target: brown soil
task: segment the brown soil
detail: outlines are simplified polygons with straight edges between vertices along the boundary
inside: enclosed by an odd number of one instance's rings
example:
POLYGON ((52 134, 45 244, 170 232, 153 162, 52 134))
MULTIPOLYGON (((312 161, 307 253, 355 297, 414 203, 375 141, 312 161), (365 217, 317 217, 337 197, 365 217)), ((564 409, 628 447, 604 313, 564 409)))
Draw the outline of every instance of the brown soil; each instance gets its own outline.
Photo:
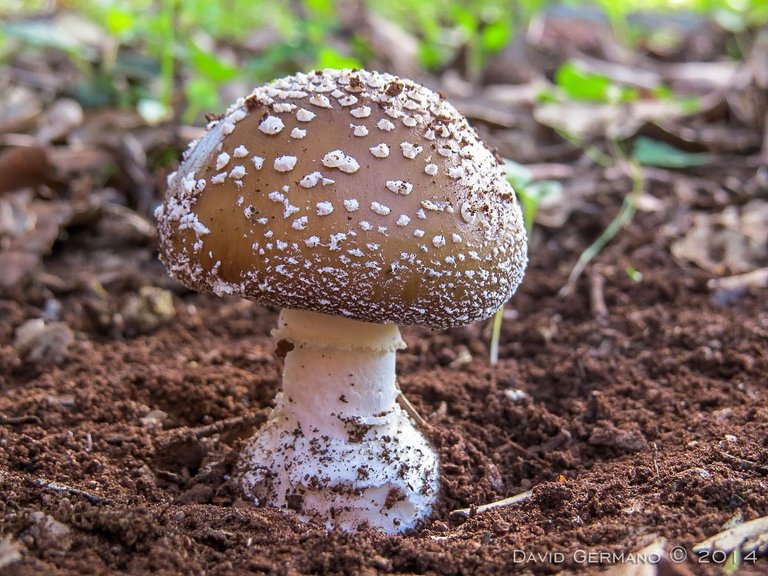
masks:
MULTIPOLYGON (((621 560, 653 543, 667 551, 657 570, 642 573, 715 575, 734 571, 734 556, 693 554, 701 541, 737 523, 768 516, 768 42, 754 30, 754 45, 731 76, 726 55, 749 45, 743 33, 736 39, 713 25, 688 27, 676 52, 649 44, 629 61, 607 25, 598 28, 593 18, 552 18, 523 51, 517 41, 490 63, 484 78, 494 90, 476 90, 468 100, 466 86, 444 75, 489 145, 529 167, 535 180, 563 181, 558 202, 542 202, 530 251, 531 268, 514 300, 507 306, 498 365, 489 362, 490 321, 441 333, 417 328, 404 328, 408 349, 399 355, 399 385, 427 423, 425 431, 441 455, 442 492, 433 517, 413 534, 332 533, 297 520, 291 511, 258 508, 243 500, 233 475, 242 446, 265 419, 279 386, 281 357, 288 351, 270 339, 277 313, 246 301, 193 294, 171 280, 157 259, 154 231, 147 217, 164 191, 166 175, 197 128, 173 123, 150 125, 129 108, 118 108, 117 92, 142 80, 130 75, 136 66, 114 66, 114 41, 94 53, 109 55, 110 63, 93 62, 93 89, 106 70, 129 75, 115 81, 115 99, 108 106, 99 98, 72 114, 86 57, 76 65, 58 51, 10 50, 0 76, 0 576, 93 574, 641 574, 621 560), (614 75, 618 86, 638 72, 652 72, 653 86, 700 98, 700 110, 618 107, 594 126, 594 103, 541 100, 539 78, 553 78, 562 62, 582 54, 596 73, 614 75), (587 268, 568 295, 558 295, 581 252, 605 230, 633 188, 626 155, 643 164, 637 214, 587 268), (707 156, 637 159, 640 137, 707 156), (710 279, 757 272, 735 290, 711 284, 710 279), (528 492, 531 496, 502 507, 478 512, 479 506, 528 492)), ((765 542, 761 553, 742 557, 739 575, 768 574, 765 542)), ((639 73, 637 86, 643 86, 638 104, 672 104, 649 94, 648 79, 639 73)), ((380 50, 400 56, 399 42, 377 42, 380 50)), ((250 47, 240 53, 243 71, 253 55, 250 47)), ((224 41, 228 62, 237 51, 224 41)))
MULTIPOLYGON (((442 496, 433 518, 415 533, 402 536, 330 533, 295 520, 288 512, 256 508, 240 499, 231 475, 241 445, 263 419, 279 386, 279 369, 270 335, 277 314, 248 302, 188 293, 168 280, 151 246, 139 246, 106 228, 74 230, 45 262, 45 271, 22 297, 0 300, 0 534, 10 535, 3 553, 22 555, 3 572, 11 575, 152 573, 169 574, 503 574, 515 570, 541 574, 604 568, 613 561, 583 558, 586 553, 632 553, 660 536, 688 550, 736 516, 748 520, 768 514, 768 312, 760 291, 731 295, 726 306, 713 299, 704 273, 673 260, 662 226, 674 212, 641 213, 606 251, 570 297, 557 296, 578 253, 615 212, 619 198, 598 217, 577 219, 556 234, 537 230, 528 277, 507 311, 498 366, 488 363, 488 324, 440 332, 404 328, 408 350, 399 356, 400 385, 431 427, 429 434, 442 458, 442 496), (47 312, 74 330, 75 340, 60 364, 22 360, 12 344, 17 326, 47 312), (171 288, 178 317, 151 333, 133 336, 130 318, 116 313, 143 285, 171 288), (451 511, 484 504, 533 489, 525 502, 462 518, 451 511), (74 270, 79 277, 102 278, 107 294, 94 285, 67 281, 74 270), (632 281, 624 271, 630 264, 644 274, 641 282, 632 281), (546 554, 550 557, 521 559, 521 555, 546 554), (599 306, 601 292, 608 314, 599 306)), ((698 562, 691 553, 687 564, 664 566, 668 573, 719 574, 720 566, 698 562)), ((744 561, 742 574, 765 574, 768 560, 744 561)))

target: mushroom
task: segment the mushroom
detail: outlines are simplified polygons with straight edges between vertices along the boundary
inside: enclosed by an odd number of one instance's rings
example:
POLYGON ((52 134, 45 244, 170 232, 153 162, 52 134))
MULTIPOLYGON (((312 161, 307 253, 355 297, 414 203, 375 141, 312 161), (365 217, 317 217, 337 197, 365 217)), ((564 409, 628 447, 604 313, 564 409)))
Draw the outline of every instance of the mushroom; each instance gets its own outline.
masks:
POLYGON ((157 210, 161 257, 172 276, 193 289, 238 296, 282 309, 276 330, 277 354, 284 357, 283 387, 270 418, 249 443, 241 459, 240 483, 247 497, 258 504, 293 509, 303 519, 350 531, 369 526, 391 534, 409 529, 430 514, 439 489, 438 455, 398 403, 395 352, 405 347, 397 325, 417 325, 440 329, 488 318, 509 299, 522 279, 526 263, 526 239, 519 205, 497 159, 466 121, 442 96, 416 83, 387 74, 358 70, 327 70, 285 77, 258 88, 208 125, 206 134, 188 147, 179 170, 169 176, 166 200, 157 210))

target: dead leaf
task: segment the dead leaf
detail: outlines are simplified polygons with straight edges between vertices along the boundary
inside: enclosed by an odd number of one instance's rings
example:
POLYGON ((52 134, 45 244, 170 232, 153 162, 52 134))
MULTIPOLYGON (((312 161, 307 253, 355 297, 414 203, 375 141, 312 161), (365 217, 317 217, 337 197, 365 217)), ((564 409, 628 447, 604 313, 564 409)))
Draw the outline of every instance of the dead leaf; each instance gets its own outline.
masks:
POLYGON ((104 169, 114 164, 114 158, 108 151, 94 146, 79 144, 76 146, 58 146, 52 147, 47 151, 51 162, 61 173, 74 176, 86 172, 96 172, 104 169))
POLYGON ((582 55, 572 61, 579 65, 585 72, 605 77, 609 79, 614 83, 648 90, 652 90, 657 88, 662 85, 662 80, 660 75, 653 71, 641 68, 637 64, 627 65, 617 62, 611 62, 582 55))
POLYGON ((744 554, 754 551, 760 550, 761 552, 768 551, 768 515, 735 526, 727 529, 695 545, 692 549, 696 554, 716 550, 728 553, 738 549, 744 554))
MULTIPOLYGON (((148 169, 147 152, 138 137, 139 130, 146 127, 146 122, 134 111, 110 109, 96 114, 89 115, 81 127, 74 132, 74 136, 84 148, 99 150, 108 154, 110 164, 117 168, 117 173, 113 175, 117 182, 117 186, 135 200, 140 212, 147 213, 153 201, 153 192, 152 179, 148 169)), ((99 154, 92 151, 89 155, 91 159, 97 158, 99 154)))
POLYGON ((742 127, 735 128, 732 126, 724 125, 713 125, 703 126, 696 130, 696 140, 708 149, 714 152, 732 152, 749 153, 760 149, 762 142, 762 135, 759 131, 742 127))
POLYGON ((34 119, 41 113, 43 107, 38 94, 24 86, 10 85, 0 90, 0 134, 6 134, 12 132, 20 132, 33 123, 34 119))
POLYGON ((697 93, 701 94, 727 88, 731 83, 739 67, 739 63, 731 61, 718 61, 714 62, 688 62, 669 64, 664 65, 661 69, 661 77, 663 82, 673 86, 684 93, 697 93))
POLYGON ((0 270, 4 271, 0 279, 0 292, 13 295, 29 278, 32 272, 38 267, 44 256, 48 255, 63 229, 76 225, 92 225, 107 217, 118 226, 112 230, 122 229, 125 236, 133 242, 145 243, 154 237, 155 231, 148 221, 128 209, 117 206, 104 206, 94 194, 87 202, 49 201, 33 200, 30 193, 16 192, 0 198, 0 270))
POLYGON ((54 322, 47 324, 41 319, 31 319, 17 328, 15 334, 14 346, 21 358, 30 363, 55 364, 62 362, 66 358, 69 349, 74 340, 74 334, 68 326, 61 322, 54 322))
POLYGON ((69 134, 73 129, 82 124, 84 117, 84 113, 81 105, 75 100, 68 98, 60 98, 53 103, 43 115, 40 122, 41 125, 36 136, 37 140, 42 143, 46 143, 57 140, 69 134))
POLYGON ((365 15, 369 24, 365 27, 365 35, 371 47, 378 57, 382 58, 387 70, 391 70, 394 74, 409 78, 418 77, 421 69, 419 61, 419 43, 418 39, 390 20, 384 18, 369 10, 364 10, 365 15))
POLYGON ((2 274, 0 274, 0 295, 6 296, 18 293, 20 289, 31 276, 41 261, 39 255, 33 253, 20 251, 0 251, 0 270, 2 270, 2 274))
POLYGON ((765 116, 768 111, 768 74, 766 64, 768 60, 768 33, 764 29, 753 43, 752 48, 746 62, 741 67, 726 93, 726 99, 732 112, 744 126, 751 127, 764 128, 765 116))
POLYGON ((22 560, 22 552, 25 548, 20 544, 9 536, 7 536, 0 541, 0 569, 8 567, 22 560))
POLYGON ((613 59, 623 51, 614 35, 606 18, 596 9, 584 5, 577 10, 563 5, 553 5, 551 9, 531 23, 528 35, 529 42, 548 54, 558 54, 562 57, 569 53, 594 54, 607 59, 613 59))
POLYGON ((538 122, 579 139, 589 141, 598 137, 623 140, 632 137, 647 123, 664 123, 670 120, 683 117, 686 113, 683 105, 677 102, 661 100, 639 100, 635 102, 619 104, 605 104, 568 100, 560 102, 546 102, 535 107, 534 116, 538 122))
POLYGON ((673 242, 671 249, 673 255, 680 260, 693 263, 702 268, 717 275, 746 273, 764 265, 768 259, 768 202, 761 200, 754 200, 741 207, 729 206, 719 213, 713 214, 699 212, 692 215, 691 225, 683 237, 673 242))
POLYGON ((627 561, 618 563, 610 568, 606 573, 607 576, 655 576, 659 574, 658 565, 662 558, 666 557, 665 547, 667 541, 663 538, 659 538, 646 546, 636 551, 630 553, 631 559, 627 561))
POLYGON ((31 146, 29 147, 16 147, 7 149, 0 152, 0 194, 28 187, 44 185, 55 190, 63 190, 65 183, 57 177, 55 169, 49 160, 47 150, 41 146, 31 146))
MULTIPOLYGON (((62 227, 68 223, 74 211, 68 203, 63 201, 49 202, 37 200, 33 200, 25 207, 24 220, 24 224, 17 227, 11 231, 0 229, 0 236, 5 231, 5 238, 3 238, 3 248, 10 250, 20 250, 41 255, 48 254, 59 234, 62 227)), ((7 206, 9 202, 0 200, 0 214, 4 211, 3 206, 7 206)))
POLYGON ((731 303, 737 300, 750 289, 761 288, 768 287, 768 268, 762 268, 743 274, 735 275, 722 278, 710 279, 707 286, 714 291, 713 300, 721 305, 731 303))
POLYGON ((480 97, 468 99, 452 98, 455 106, 460 112, 474 123, 482 123, 495 128, 514 128, 519 124, 518 119, 518 114, 506 107, 487 101, 480 97))
POLYGON ((503 84, 491 85, 486 87, 483 92, 486 99, 490 102, 508 107, 520 107, 528 109, 536 100, 539 94, 551 85, 543 79, 535 79, 528 83, 516 85, 503 84))
POLYGON ((7 197, 0 199, 0 237, 3 247, 9 247, 8 238, 13 238, 19 236, 28 232, 34 228, 36 221, 35 214, 30 210, 31 194, 14 194, 7 197))

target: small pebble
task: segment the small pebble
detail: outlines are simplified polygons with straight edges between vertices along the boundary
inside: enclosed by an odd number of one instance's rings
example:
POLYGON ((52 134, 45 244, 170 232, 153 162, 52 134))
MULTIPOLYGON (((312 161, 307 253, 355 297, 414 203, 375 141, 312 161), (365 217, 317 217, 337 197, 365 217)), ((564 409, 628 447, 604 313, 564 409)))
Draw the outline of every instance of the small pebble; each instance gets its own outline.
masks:
POLYGON ((42 318, 28 320, 16 329, 14 345, 20 357, 26 362, 44 364, 58 364, 66 358, 70 347, 74 341, 74 333, 67 325, 61 322, 53 322, 46 324, 42 318))
POLYGON ((163 427, 164 421, 168 418, 168 414, 164 411, 155 409, 150 411, 146 416, 140 418, 140 422, 143 427, 150 429, 159 429, 163 427))
POLYGON ((150 286, 145 286, 140 289, 139 293, 131 296, 123 307, 121 313, 124 323, 126 335, 133 336, 151 332, 175 317, 176 314, 172 294, 166 290, 150 286))

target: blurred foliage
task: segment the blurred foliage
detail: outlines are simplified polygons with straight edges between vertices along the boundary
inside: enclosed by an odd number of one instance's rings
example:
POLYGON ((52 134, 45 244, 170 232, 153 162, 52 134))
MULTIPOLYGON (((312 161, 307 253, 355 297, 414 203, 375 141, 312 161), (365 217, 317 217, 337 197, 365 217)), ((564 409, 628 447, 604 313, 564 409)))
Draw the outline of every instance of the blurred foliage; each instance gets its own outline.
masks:
POLYGON ((453 0, 439 0, 417 3, 406 0, 394 0, 387 2, 369 2, 369 7, 402 26, 420 40, 420 62, 426 69, 436 69, 446 65, 455 58, 459 47, 465 48, 467 53, 467 64, 472 73, 483 69, 489 55, 504 48, 512 38, 516 26, 520 26, 522 17, 527 21, 547 4, 547 0, 521 0, 517 2, 505 2, 498 0, 475 0, 468 2, 453 0))
POLYGON ((522 206, 524 223, 528 237, 532 238, 535 219, 540 205, 548 197, 562 195, 563 189, 561 182, 550 180, 544 180, 534 181, 530 170, 524 166, 506 158, 503 165, 508 180, 519 198, 522 206))
POLYGON ((628 102, 638 99, 638 89, 621 86, 605 76, 590 72, 583 69, 578 62, 568 61, 559 67, 555 76, 555 82, 570 99, 600 102, 628 102))
POLYGON ((653 166, 673 169, 686 168, 704 165, 712 161, 711 155, 704 153, 694 153, 681 150, 665 142, 639 135, 635 140, 632 155, 633 159, 643 166, 653 166))
MULTIPOLYGON (((343 11, 358 8, 354 0, 301 0, 268 2, 261 0, 133 0, 129 3, 122 0, 0 0, 0 58, 8 59, 20 45, 29 50, 57 49, 66 53, 86 79, 75 95, 88 105, 118 104, 136 106, 157 115, 161 107, 168 117, 175 105, 184 110, 186 121, 222 107, 221 87, 236 82, 249 86, 301 69, 366 66, 375 56, 365 37, 346 28, 343 11), (77 41, 69 30, 54 27, 44 15, 64 9, 80 14, 109 39, 101 45, 77 41), (173 96, 183 92, 186 102, 176 103, 173 96)), ((362 7, 397 24, 418 39, 420 65, 433 72, 454 65, 459 58, 470 78, 482 71, 493 54, 505 48, 517 34, 524 33, 532 20, 555 5, 583 6, 584 0, 439 0, 417 3, 410 0, 360 0, 362 7)), ((653 30, 638 31, 629 17, 638 10, 684 10, 702 13, 733 31, 768 22, 768 1, 762 0, 596 0, 619 37, 628 42, 653 30)), ((636 93, 605 78, 579 70, 578 66, 568 62, 558 70, 556 82, 566 96, 577 99, 620 102, 635 99, 636 93)))

